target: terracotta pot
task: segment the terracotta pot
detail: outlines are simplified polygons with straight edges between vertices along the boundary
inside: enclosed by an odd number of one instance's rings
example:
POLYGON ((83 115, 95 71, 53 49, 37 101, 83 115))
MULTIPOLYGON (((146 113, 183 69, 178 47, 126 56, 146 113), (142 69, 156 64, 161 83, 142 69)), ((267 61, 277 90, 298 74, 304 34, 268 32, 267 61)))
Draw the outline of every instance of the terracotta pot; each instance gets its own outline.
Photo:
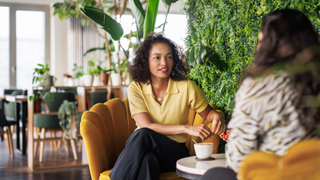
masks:
POLYGON ((101 72, 100 75, 100 85, 102 86, 106 86, 108 83, 109 76, 109 72, 105 73, 101 72))
POLYGON ((41 101, 38 97, 38 99, 34 101, 34 109, 35 113, 40 113, 41 111, 41 101))

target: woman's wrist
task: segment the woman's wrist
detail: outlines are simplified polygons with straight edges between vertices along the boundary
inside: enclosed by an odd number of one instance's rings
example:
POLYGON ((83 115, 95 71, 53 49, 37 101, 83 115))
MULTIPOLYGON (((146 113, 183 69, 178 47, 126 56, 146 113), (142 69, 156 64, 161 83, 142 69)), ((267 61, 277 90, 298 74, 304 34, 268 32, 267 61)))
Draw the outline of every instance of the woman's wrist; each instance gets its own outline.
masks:
POLYGON ((190 126, 188 125, 184 125, 184 131, 186 134, 190 134, 189 133, 190 126))

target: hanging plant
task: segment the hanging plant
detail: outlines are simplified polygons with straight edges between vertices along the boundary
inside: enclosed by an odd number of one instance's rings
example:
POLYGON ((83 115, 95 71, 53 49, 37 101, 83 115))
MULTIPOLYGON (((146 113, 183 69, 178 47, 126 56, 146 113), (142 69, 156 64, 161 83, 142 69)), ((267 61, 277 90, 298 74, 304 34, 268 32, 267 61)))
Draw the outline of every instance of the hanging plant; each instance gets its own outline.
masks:
POLYGON ((58 111, 59 124, 60 126, 63 130, 64 135, 63 136, 64 139, 75 139, 77 142, 77 128, 79 124, 77 121, 77 117, 78 109, 74 102, 69 102, 68 100, 64 100, 60 107, 58 111))

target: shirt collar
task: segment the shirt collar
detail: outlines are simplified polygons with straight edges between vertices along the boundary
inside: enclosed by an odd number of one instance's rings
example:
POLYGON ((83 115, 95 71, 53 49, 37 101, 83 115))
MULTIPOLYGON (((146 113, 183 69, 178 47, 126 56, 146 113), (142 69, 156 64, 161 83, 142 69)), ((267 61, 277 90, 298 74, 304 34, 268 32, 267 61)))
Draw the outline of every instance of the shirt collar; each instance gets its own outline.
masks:
MULTIPOLYGON (((169 77, 169 80, 167 92, 170 94, 174 94, 179 92, 177 84, 177 82, 173 80, 169 77)), ((146 84, 142 84, 142 88, 143 94, 153 94, 152 90, 151 83, 150 84, 144 83, 146 84)))

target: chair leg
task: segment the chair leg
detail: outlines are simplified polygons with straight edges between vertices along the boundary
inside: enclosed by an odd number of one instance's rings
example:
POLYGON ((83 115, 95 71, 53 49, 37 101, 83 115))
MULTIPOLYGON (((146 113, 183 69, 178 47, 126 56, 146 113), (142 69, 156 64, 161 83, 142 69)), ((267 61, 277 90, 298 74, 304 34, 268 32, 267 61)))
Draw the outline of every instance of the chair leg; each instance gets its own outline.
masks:
MULTIPOLYGON (((37 139, 39 139, 40 133, 40 128, 36 127, 34 127, 34 137, 37 139)), ((38 144, 40 144, 36 141, 35 143, 33 157, 35 158, 37 154, 38 148, 38 144)))
POLYGON ((8 148, 7 146, 9 154, 11 154, 11 148, 10 141, 8 137, 8 127, 5 127, 3 131, 4 131, 4 134, 2 135, 5 135, 4 138, 5 139, 8 141, 8 148))
POLYGON ((65 146, 65 150, 66 152, 68 157, 70 155, 69 148, 69 144, 67 140, 63 140, 63 141, 65 145, 64 148, 65 146))
MULTIPOLYGON (((54 142, 53 141, 49 141, 50 145, 50 148, 53 148, 54 146, 54 142)), ((49 138, 52 138, 52 133, 53 132, 49 131, 49 138)))
MULTIPOLYGON (((59 150, 61 146, 62 141, 60 140, 58 140, 57 143, 57 149, 59 150)), ((62 132, 61 131, 57 133, 61 136, 58 137, 62 137, 62 132)))
MULTIPOLYGON (((41 141, 40 144, 40 151, 39 158, 39 162, 42 162, 43 160, 44 146, 44 141, 41 141)), ((43 128, 41 129, 41 133, 40 137, 41 139, 45 139, 45 128, 43 128)))
POLYGON ((74 138, 73 140, 72 138, 70 141, 73 153, 74 159, 77 160, 78 159, 76 147, 74 138))
POLYGON ((10 128, 11 127, 7 127, 7 137, 9 149, 10 149, 9 152, 12 156, 13 158, 14 156, 14 149, 13 145, 12 134, 10 128))
MULTIPOLYGON (((56 152, 58 152, 59 148, 58 150, 58 142, 60 141, 53 141, 53 145, 56 152)), ((52 131, 51 134, 52 134, 52 138, 56 138, 56 131, 52 131)))
POLYGON ((82 142, 83 144, 82 139, 79 138, 79 143, 78 152, 81 153, 82 151, 82 142))

